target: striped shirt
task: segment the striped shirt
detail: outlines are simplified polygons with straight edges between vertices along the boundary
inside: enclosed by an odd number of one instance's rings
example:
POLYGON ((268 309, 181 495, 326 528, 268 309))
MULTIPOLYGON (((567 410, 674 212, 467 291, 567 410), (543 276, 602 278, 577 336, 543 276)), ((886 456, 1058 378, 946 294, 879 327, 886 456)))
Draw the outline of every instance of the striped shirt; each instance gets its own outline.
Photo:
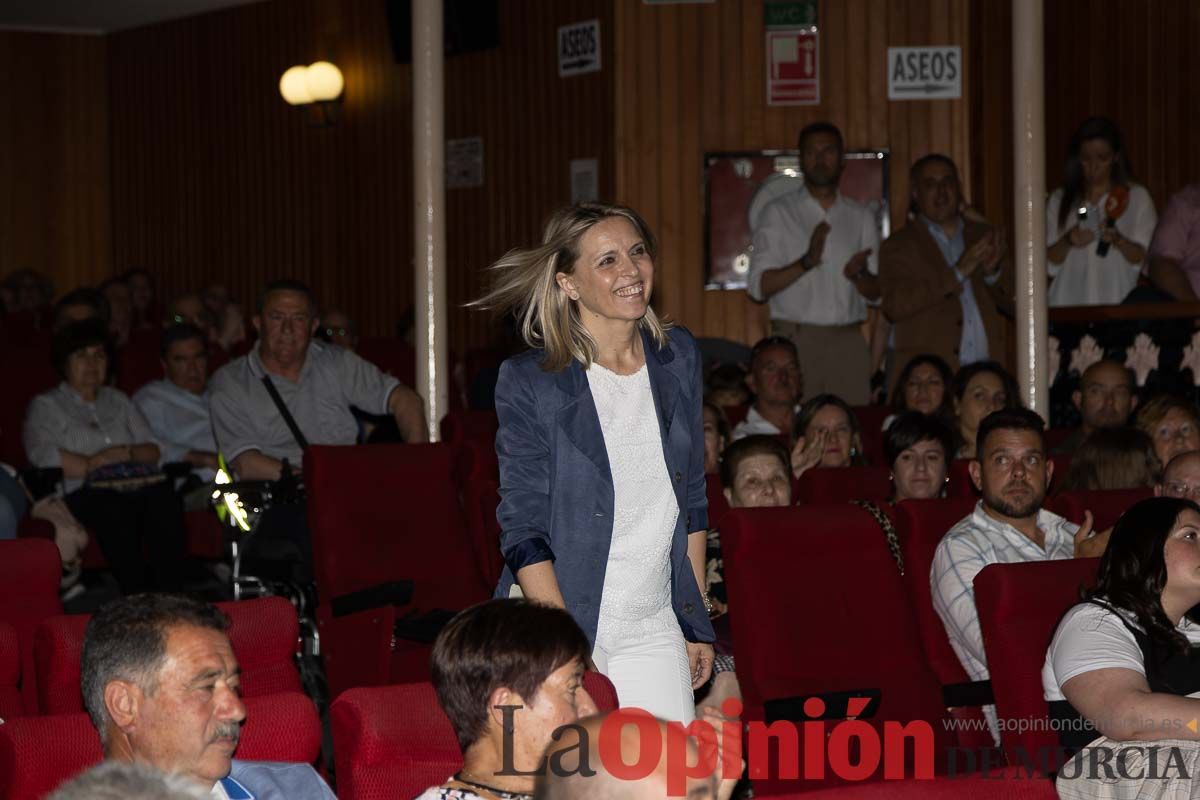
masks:
POLYGON ((1010 525, 987 515, 980 500, 973 512, 953 527, 940 542, 935 553, 930 576, 933 605, 945 625, 950 643, 970 678, 976 681, 989 679, 989 675, 975 602, 973 582, 977 574, 988 564, 1068 559, 1074 557, 1074 537, 1078 526, 1044 509, 1038 512, 1037 524, 1046 539, 1044 549, 1010 525))
MULTIPOLYGON (((61 451, 89 456, 115 445, 134 445, 155 442, 154 435, 143 415, 124 393, 108 386, 99 388, 95 402, 88 403, 64 381, 58 387, 35 397, 28 408, 23 431, 23 442, 27 456, 34 467, 62 467, 61 451)), ((82 484, 82 479, 66 479, 64 489, 70 492, 82 484)))

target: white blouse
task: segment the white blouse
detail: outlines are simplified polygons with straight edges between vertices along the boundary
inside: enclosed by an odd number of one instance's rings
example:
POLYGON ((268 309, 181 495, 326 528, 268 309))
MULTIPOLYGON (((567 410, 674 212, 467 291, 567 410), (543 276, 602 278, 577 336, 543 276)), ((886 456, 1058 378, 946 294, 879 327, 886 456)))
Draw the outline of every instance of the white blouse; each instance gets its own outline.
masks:
MULTIPOLYGON (((1105 222, 1104 207, 1108 194, 1103 195, 1096 204, 1084 204, 1087 210, 1086 219, 1080 220, 1077 210, 1071 210, 1063 227, 1059 226, 1058 215, 1064 191, 1060 187, 1051 196, 1047 204, 1047 246, 1052 245, 1076 224, 1093 231, 1096 238, 1085 247, 1072 247, 1062 264, 1047 263, 1048 273, 1053 279, 1048 289, 1048 305, 1052 307, 1062 306, 1119 304, 1136 285, 1143 263, 1129 263, 1115 245, 1103 257, 1096 252, 1101 226, 1105 222)), ((1146 189, 1139 184, 1129 184, 1129 205, 1115 223, 1116 230, 1127 239, 1148 249, 1158 218, 1153 201, 1146 189)))
POLYGON ((586 372, 598 414, 613 478, 615 504, 612 536, 602 592, 596 643, 602 644, 669 630, 678 624, 671 605, 671 547, 679 509, 664 457, 662 438, 646 365, 632 375, 621 376, 595 363, 586 372))

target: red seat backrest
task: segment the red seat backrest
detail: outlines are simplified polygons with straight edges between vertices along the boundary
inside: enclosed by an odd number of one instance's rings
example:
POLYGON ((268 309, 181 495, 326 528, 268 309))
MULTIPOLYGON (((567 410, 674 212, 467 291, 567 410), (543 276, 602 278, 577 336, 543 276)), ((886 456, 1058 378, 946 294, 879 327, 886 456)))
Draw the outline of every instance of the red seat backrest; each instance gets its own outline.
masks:
POLYGON ((499 544, 501 532, 496 513, 499 502, 499 484, 494 478, 480 478, 466 481, 464 487, 464 502, 472 544, 478 566, 486 584, 492 586, 498 584, 504 563, 499 544))
POLYGON ((0 621, 0 721, 12 719, 24 715, 24 705, 21 698, 20 688, 21 658, 20 645, 15 628, 10 623, 0 621))
POLYGON ((1149 488, 1098 491, 1084 490, 1065 492, 1055 498, 1056 512, 1077 524, 1082 524, 1085 510, 1092 511, 1094 530, 1102 531, 1112 527, 1126 510, 1139 501, 1153 496, 1153 489, 1149 488))
POLYGON ((388 337, 362 337, 359 342, 356 351, 358 355, 383 371, 392 375, 408 386, 414 386, 416 381, 416 357, 413 347, 399 339, 388 337))
POLYGON ((880 466, 852 466, 841 468, 821 468, 809 469, 800 476, 793 501, 796 505, 835 504, 857 499, 863 499, 883 502, 891 495, 890 469, 880 466))
POLYGON ((326 664, 333 693, 352 686, 376 685, 390 681, 390 643, 396 608, 391 605, 334 618, 331 609, 331 600, 405 579, 413 582, 412 602, 402 611, 459 610, 490 597, 495 585, 486 584, 478 568, 459 495, 456 474, 458 447, 441 444, 400 444, 359 447, 315 446, 308 449, 304 461, 315 575, 322 602, 316 613, 325 642, 326 664))
POLYGON ((873 405, 869 406, 854 406, 853 410, 860 429, 860 437, 862 442, 864 454, 871 465, 884 465, 886 461, 883 448, 884 434, 882 427, 884 420, 893 412, 889 406, 873 405))
POLYGON ((1080 600, 1080 588, 1094 584, 1099 559, 1070 559, 1064 560, 988 565, 976 576, 974 584, 977 608, 998 716, 1007 722, 1001 728, 1001 744, 1010 763, 1025 763, 1015 760, 1022 752, 1037 765, 1042 753, 1054 753, 1059 743, 1056 733, 1050 728, 1048 707, 1043 695, 1041 673, 1047 650, 1059 621, 1066 611, 1080 600))
POLYGON ((972 498, 958 497, 942 499, 920 500, 906 500, 896 505, 893 512, 902 547, 906 570, 904 578, 907 593, 915 613, 922 646, 928 662, 943 685, 969 681, 968 677, 949 643, 944 625, 933 607, 930 583, 930 575, 934 554, 938 545, 949 529, 972 512, 977 502, 972 498))
POLYGON ((728 512, 730 508, 728 501, 725 496, 720 476, 716 474, 707 474, 706 479, 706 491, 708 506, 709 528, 719 528, 721 521, 728 512))
MULTIPOLYGON (((102 759, 100 740, 88 716, 82 713, 22 718, 0 725, 0 796, 12 800, 39 800, 62 783, 102 759)), ((320 721, 312 701, 302 693, 290 692, 245 700, 247 719, 242 728, 237 758, 245 760, 314 763, 319 754, 321 741, 320 721)))
POLYGON ((441 440, 447 444, 460 444, 469 440, 484 442, 494 448, 495 440, 498 429, 498 418, 495 410, 455 410, 448 413, 440 422, 441 440))
POLYGON ((36 673, 33 655, 34 633, 41 620, 63 613, 58 593, 61 570, 61 559, 57 548, 52 541, 36 538, 0 541, 0 620, 10 623, 15 629, 22 655, 21 671, 23 707, 29 711, 37 707, 36 673))
MULTIPOLYGON (((380 687, 348 689, 336 699, 330 709, 339 797, 343 800, 378 800, 419 795, 428 787, 440 784, 462 767, 462 757, 452 724, 438 703, 432 683, 423 682, 380 687)), ((584 674, 584 685, 601 712, 616 709, 616 696, 610 680, 598 673, 589 672, 584 674)))
MULTIPOLYGON (((940 688, 922 653, 917 626, 903 583, 879 525, 868 512, 850 504, 840 505, 730 510, 722 526, 722 549, 738 677, 746 701, 746 720, 764 720, 766 701, 833 692, 880 691, 878 710, 866 722, 879 727, 883 721, 926 721, 932 728, 938 753, 947 742, 940 688)), ((773 792, 796 787, 767 780, 773 792)))
MULTIPOLYGON (((280 596, 236 602, 223 602, 216 605, 230 617, 229 638, 239 664, 243 697, 259 697, 281 692, 301 691, 302 687, 293 657, 297 647, 298 623, 295 608, 280 596)), ((45 619, 35 633, 34 660, 39 677, 37 709, 42 714, 66 714, 83 710, 80 688, 82 646, 89 615, 63 615, 45 619)))
POLYGON ((48 346, 44 348, 5 348, 3 355, 6 375, 11 376, 0 396, 0 460, 21 469, 30 465, 23 446, 22 433, 29 403, 35 396, 56 386, 61 381, 52 365, 48 346))

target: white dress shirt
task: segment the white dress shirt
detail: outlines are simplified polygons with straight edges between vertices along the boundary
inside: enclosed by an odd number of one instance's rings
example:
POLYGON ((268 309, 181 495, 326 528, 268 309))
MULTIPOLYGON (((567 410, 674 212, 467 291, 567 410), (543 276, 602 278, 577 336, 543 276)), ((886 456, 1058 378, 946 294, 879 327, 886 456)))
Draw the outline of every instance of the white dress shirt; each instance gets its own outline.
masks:
POLYGON ((872 251, 867 261, 869 272, 878 275, 879 228, 874 214, 866 207, 840 194, 827 212, 803 187, 773 201, 765 207, 753 237, 753 249, 748 279, 748 293, 757 301, 763 301, 762 278, 763 272, 791 265, 803 257, 807 251, 812 231, 822 220, 830 224, 820 264, 768 299, 771 319, 810 325, 838 326, 858 323, 866 318, 867 302, 843 273, 844 266, 855 253, 868 248, 872 251))
MULTIPOLYGON (((160 450, 162 464, 183 461, 189 451, 216 453, 217 447, 211 423, 208 393, 196 395, 164 378, 145 385, 132 398, 150 426, 160 450)), ((202 481, 209 482, 216 476, 212 469, 201 469, 196 471, 202 481)))

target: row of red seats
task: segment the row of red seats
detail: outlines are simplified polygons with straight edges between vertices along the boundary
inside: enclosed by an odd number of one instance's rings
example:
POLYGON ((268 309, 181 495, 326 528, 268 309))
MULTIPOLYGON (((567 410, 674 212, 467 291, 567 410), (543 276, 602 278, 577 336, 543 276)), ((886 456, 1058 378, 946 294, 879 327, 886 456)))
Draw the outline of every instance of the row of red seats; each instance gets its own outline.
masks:
MULTIPOLYGON (((738 675, 746 702, 746 720, 764 720, 781 713, 796 714, 802 700, 814 695, 828 701, 847 695, 876 697, 878 706, 867 723, 882 733, 884 721, 929 724, 937 754, 951 745, 986 749, 992 744, 977 708, 948 709, 942 689, 968 681, 932 605, 929 586, 930 565, 938 542, 950 527, 972 511, 971 497, 943 500, 908 501, 889 509, 900 537, 905 571, 901 576, 877 522, 864 509, 846 505, 731 510, 722 525, 722 546, 738 675), (975 729, 951 731, 951 717, 975 729)), ((1041 698, 1040 670, 1053 628, 1096 568, 1092 559, 988 567, 976 582, 977 601, 992 667, 994 695, 1002 717, 1043 719, 1048 712, 1041 698)), ((1055 499, 1056 509, 1077 523, 1090 508, 1100 528, 1110 526, 1125 508, 1149 494, 1145 490, 1069 494, 1055 499)), ((1011 760, 1022 751, 1041 755, 1054 737, 1045 723, 1035 735, 1005 731, 1003 745, 1011 760)), ((758 782, 755 790, 765 795, 794 790, 796 782, 777 779, 758 782)), ((826 735, 839 720, 824 721, 826 735)), ((829 775, 821 783, 838 782, 829 775)))

